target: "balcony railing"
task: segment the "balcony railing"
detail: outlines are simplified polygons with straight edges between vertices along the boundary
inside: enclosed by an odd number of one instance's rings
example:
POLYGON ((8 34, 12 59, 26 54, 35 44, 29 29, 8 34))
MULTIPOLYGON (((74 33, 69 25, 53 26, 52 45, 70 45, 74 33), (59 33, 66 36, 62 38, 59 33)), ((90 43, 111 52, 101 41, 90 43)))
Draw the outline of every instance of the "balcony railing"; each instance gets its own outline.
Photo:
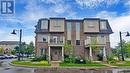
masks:
POLYGON ((86 39, 85 41, 85 45, 105 45, 106 43, 104 38, 97 37, 94 39, 86 39))
POLYGON ((64 44, 64 37, 49 37, 48 42, 49 45, 52 46, 50 45, 55 46, 63 46, 64 44))

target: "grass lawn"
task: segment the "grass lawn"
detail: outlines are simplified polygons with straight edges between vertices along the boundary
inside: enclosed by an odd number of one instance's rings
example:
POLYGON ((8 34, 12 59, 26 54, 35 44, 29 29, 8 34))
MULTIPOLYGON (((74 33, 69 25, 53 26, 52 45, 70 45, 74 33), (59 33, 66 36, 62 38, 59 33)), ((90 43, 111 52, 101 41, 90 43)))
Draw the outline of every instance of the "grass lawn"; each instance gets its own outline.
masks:
POLYGON ((80 64, 68 63, 61 63, 60 66, 65 67, 107 67, 105 65, 97 63, 84 64, 80 64))
POLYGON ((119 62, 111 65, 115 66, 124 67, 126 66, 127 68, 129 66, 130 68, 130 61, 125 61, 123 62, 119 62))
POLYGON ((35 62, 23 61, 15 61, 17 60, 11 62, 12 64, 17 66, 21 66, 34 67, 39 67, 44 66, 42 67, 46 66, 50 66, 50 64, 48 64, 48 61, 35 62))

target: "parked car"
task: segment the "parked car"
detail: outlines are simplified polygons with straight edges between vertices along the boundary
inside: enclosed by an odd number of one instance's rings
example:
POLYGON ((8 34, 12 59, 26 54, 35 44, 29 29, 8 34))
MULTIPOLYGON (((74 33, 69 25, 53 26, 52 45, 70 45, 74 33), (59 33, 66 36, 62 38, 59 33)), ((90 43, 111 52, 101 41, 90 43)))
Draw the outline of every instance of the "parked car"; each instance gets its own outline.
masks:
POLYGON ((4 55, 6 59, 12 59, 13 57, 9 55, 6 54, 4 55))
POLYGON ((9 55, 13 58, 17 58, 17 56, 13 55, 9 55))
POLYGON ((5 56, 4 55, 0 55, 0 59, 5 59, 5 56))

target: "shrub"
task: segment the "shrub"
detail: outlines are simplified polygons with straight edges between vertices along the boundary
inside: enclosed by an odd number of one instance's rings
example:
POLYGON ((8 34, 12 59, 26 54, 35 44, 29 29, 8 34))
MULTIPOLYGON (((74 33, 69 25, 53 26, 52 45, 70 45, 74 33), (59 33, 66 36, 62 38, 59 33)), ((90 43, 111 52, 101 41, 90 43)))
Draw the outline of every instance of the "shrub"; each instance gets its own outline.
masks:
POLYGON ((34 57, 31 61, 33 62, 38 61, 47 60, 46 57, 46 55, 42 55, 44 56, 41 56, 37 57, 39 56, 34 57))
POLYGON ((107 62, 110 64, 115 63, 119 60, 114 59, 114 56, 112 55, 107 57, 107 62))
POLYGON ((87 64, 91 64, 92 62, 92 60, 91 59, 87 59, 85 60, 87 64))
POLYGON ((48 61, 42 60, 44 61, 40 61, 40 64, 48 64, 48 61))
POLYGON ((73 57, 75 56, 69 55, 65 55, 64 62, 67 63, 74 63, 75 58, 73 57))

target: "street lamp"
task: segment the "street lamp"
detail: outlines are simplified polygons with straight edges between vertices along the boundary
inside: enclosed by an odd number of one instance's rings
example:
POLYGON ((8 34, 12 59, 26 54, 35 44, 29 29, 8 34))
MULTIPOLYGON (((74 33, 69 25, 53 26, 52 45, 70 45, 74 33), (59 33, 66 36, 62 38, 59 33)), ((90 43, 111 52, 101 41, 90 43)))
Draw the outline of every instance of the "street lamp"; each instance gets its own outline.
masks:
POLYGON ((15 28, 11 34, 15 34, 16 36, 16 31, 20 32, 19 35, 20 35, 19 42, 19 47, 18 54, 19 52, 18 57, 18 61, 20 61, 20 55, 21 43, 22 33, 22 29, 18 30, 15 30, 15 28))
POLYGON ((124 61, 124 52, 122 44, 122 34, 125 33, 126 33, 126 36, 130 36, 129 32, 119 32, 120 36, 120 45, 121 51, 122 61, 124 61))

